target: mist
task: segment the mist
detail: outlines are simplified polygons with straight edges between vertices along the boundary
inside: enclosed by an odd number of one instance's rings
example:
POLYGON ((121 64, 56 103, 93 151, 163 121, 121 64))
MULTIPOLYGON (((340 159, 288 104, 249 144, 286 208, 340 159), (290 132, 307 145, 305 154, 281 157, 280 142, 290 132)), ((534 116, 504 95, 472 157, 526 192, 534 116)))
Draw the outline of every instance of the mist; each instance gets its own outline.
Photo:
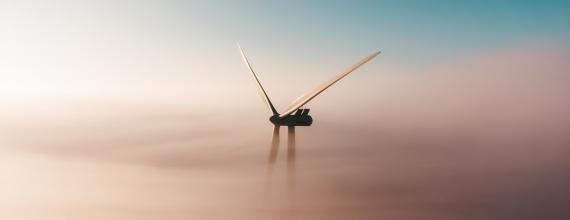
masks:
MULTIPOLYGON (((7 219, 265 219, 562 219, 568 216, 570 153, 570 103, 567 96, 570 92, 570 50, 563 46, 530 43, 484 52, 395 74, 385 67, 364 68, 328 90, 308 105, 315 120, 313 126, 297 128, 295 188, 291 190, 287 185, 285 150, 286 135, 281 135, 281 146, 273 175, 267 179, 266 170, 272 126, 267 120, 269 115, 244 67, 238 70, 244 78, 239 84, 221 80, 206 86, 186 86, 179 80, 107 84, 108 93, 60 97, 6 99, 1 103, 0 126, 0 218, 7 219)), ((269 86, 270 95, 276 94, 280 110, 285 108, 283 92, 269 86)), ((381 67, 384 54, 368 65, 381 67)), ((271 78, 266 74, 263 79, 271 84, 271 78)), ((296 94, 288 94, 291 101, 296 94)))

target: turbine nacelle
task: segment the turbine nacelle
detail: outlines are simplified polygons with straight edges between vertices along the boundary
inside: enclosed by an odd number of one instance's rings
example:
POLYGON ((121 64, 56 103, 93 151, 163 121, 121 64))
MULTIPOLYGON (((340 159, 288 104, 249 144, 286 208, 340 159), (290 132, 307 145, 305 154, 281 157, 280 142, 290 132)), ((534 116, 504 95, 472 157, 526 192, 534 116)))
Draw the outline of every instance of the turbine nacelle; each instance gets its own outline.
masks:
POLYGON ((269 118, 270 122, 274 124, 276 126, 310 126, 312 123, 312 118, 309 114, 310 109, 299 109, 293 114, 282 117, 278 115, 274 115, 269 118))

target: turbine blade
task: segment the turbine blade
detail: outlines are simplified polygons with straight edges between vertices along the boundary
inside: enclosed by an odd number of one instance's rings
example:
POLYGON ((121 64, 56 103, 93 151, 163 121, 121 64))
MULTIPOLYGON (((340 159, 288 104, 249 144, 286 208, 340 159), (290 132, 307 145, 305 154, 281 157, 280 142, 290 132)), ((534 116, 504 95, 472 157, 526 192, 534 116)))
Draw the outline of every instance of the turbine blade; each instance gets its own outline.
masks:
POLYGON ((274 107, 267 94, 261 83, 258 78, 250 63, 245 55, 244 51, 243 50, 239 44, 238 45, 239 49, 245 64, 248 68, 249 69, 252 76, 256 82, 261 95, 265 102, 267 104, 273 115, 278 115, 278 113, 274 107))
POLYGON ((330 79, 309 92, 305 94, 300 97, 289 107, 281 114, 278 116, 283 117, 289 115, 298 109, 303 106, 332 85, 338 81, 351 73, 358 68, 363 65, 377 56, 382 52, 378 51, 366 57, 353 65, 349 68, 342 72, 336 75, 330 79))
POLYGON ((278 125, 274 126, 273 134, 271 143, 271 147, 269 155, 268 164, 267 175, 268 179, 271 175, 272 174, 274 165, 277 157, 279 144, 279 139, 280 141, 279 134, 280 126, 276 126, 278 125))

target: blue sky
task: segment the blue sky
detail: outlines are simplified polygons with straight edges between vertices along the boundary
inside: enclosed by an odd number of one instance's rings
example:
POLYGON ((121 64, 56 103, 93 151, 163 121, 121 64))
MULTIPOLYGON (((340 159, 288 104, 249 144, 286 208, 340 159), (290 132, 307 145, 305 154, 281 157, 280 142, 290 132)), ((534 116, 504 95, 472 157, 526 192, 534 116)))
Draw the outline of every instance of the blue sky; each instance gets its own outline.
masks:
POLYGON ((570 3, 566 1, 308 1, 289 1, 283 2, 251 1, 238 3, 233 1, 219 1, 215 3, 201 4, 184 4, 168 7, 176 7, 174 15, 166 15, 166 23, 175 24, 171 27, 187 33, 194 33, 190 24, 198 23, 205 35, 220 42, 237 40, 244 43, 284 50, 306 50, 315 49, 352 51, 362 53, 363 48, 378 48, 391 53, 390 57, 406 59, 411 58, 418 60, 444 58, 489 49, 507 47, 513 44, 529 42, 539 42, 570 43, 570 3))
MULTIPOLYGON (((254 47, 265 48, 269 51, 280 51, 300 54, 320 51, 327 54, 339 51, 351 58, 374 49, 380 49, 390 53, 388 58, 406 63, 442 59, 527 42, 570 43, 570 1, 451 1, 447 0, 431 1, 412 0, 404 1, 234 1, 218 0, 214 1, 99 1, 95 2, 65 1, 18 1, 3 3, 2 7, 7 12, 22 10, 20 14, 39 14, 59 17, 60 21, 70 23, 98 32, 102 29, 112 29, 114 39, 123 32, 133 31, 134 35, 124 41, 151 45, 172 44, 210 44, 209 50, 226 50, 238 41, 248 48, 254 47)), ((7 20, 13 19, 8 15, 7 20)))

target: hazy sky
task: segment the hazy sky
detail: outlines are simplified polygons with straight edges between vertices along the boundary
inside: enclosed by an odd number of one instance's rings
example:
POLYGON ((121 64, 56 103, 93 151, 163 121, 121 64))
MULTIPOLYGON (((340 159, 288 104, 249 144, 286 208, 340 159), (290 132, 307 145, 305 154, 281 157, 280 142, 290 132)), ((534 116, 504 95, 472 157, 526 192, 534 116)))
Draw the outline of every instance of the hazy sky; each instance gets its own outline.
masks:
POLYGON ((382 74, 400 74, 411 69, 417 74, 427 65, 452 62, 457 58, 492 50, 531 43, 536 44, 568 45, 570 40, 570 4, 566 1, 478 1, 474 2, 442 1, 286 1, 63 1, 2 1, 0 6, 0 47, 0 67, 3 96, 7 93, 61 96, 63 92, 67 95, 101 95, 100 86, 106 86, 113 90, 123 90, 153 87, 181 83, 185 87, 210 87, 211 83, 218 85, 244 79, 243 69, 236 47, 236 42, 240 42, 261 74, 261 78, 281 102, 288 102, 310 87, 373 51, 381 50, 386 54, 379 58, 383 65, 370 65, 369 70, 388 70, 382 74), (279 94, 288 87, 280 85, 279 80, 296 78, 305 77, 307 83, 300 82, 299 88, 289 88, 293 94, 279 94), (70 89, 68 81, 81 84, 70 89))
MULTIPOLYGON (((378 219, 568 219, 570 174, 570 112, 570 1, 140 1, 0 1, 0 219, 378 219), (240 42, 279 111, 284 109, 293 99, 372 52, 382 50, 381 55, 309 103, 315 125, 297 129, 297 177, 294 191, 288 191, 283 147, 273 177, 267 182, 265 174, 272 126, 267 119, 269 115, 239 54, 236 42, 240 42)), ((286 134, 283 127, 281 141, 284 147, 286 134)))

